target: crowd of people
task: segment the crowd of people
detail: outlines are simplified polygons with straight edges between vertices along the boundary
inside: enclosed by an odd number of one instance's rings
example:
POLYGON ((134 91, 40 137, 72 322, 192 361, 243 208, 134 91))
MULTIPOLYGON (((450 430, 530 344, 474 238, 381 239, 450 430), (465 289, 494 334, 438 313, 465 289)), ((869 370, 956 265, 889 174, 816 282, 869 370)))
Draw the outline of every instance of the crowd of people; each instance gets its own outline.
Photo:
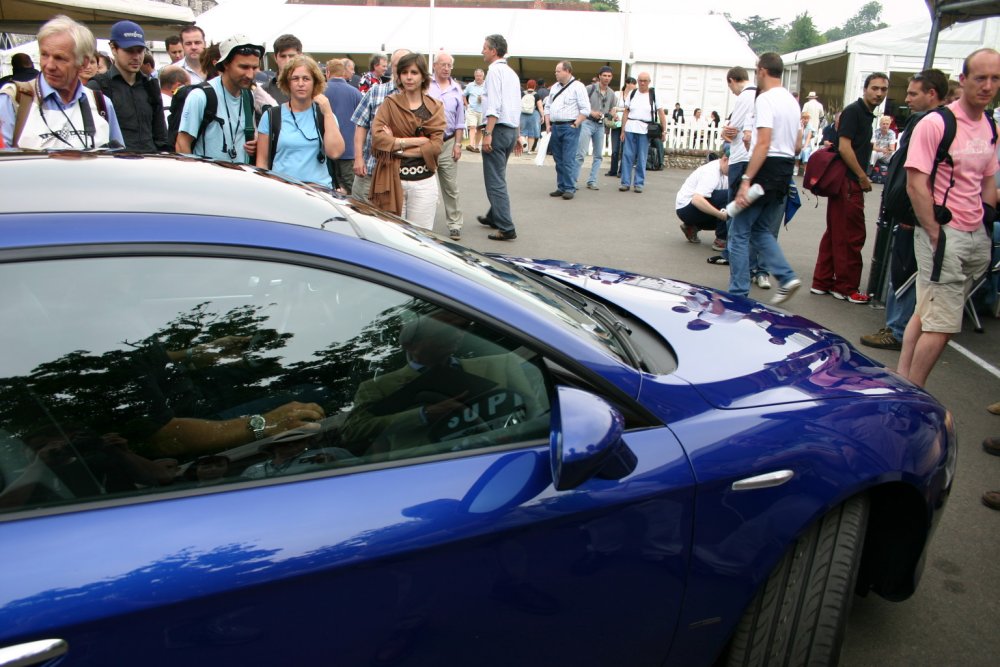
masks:
POLYGON ((685 239, 697 244, 699 231, 714 230, 712 264, 730 267, 729 293, 746 296, 752 284, 767 290, 778 280, 772 303, 784 303, 802 286, 777 241, 793 179, 817 147, 834 147, 847 172, 826 207, 826 228, 817 252, 809 293, 857 304, 870 303, 861 283, 866 228, 864 196, 887 175, 894 154, 908 145, 904 165, 914 215, 894 225, 894 261, 910 268, 890 272, 886 327, 862 339, 863 345, 900 351, 899 372, 922 386, 951 335, 959 331, 967 292, 989 265, 993 230, 983 216, 996 215, 996 128, 986 110, 1000 86, 1000 53, 981 48, 966 58, 958 83, 932 68, 911 77, 905 98, 913 116, 901 131, 892 116, 875 117, 889 91, 889 75, 875 71, 865 79, 859 98, 838 113, 827 111, 812 90, 803 105, 782 84, 784 65, 778 53, 761 54, 752 79, 742 66, 729 69, 726 83, 737 101, 728 119, 696 109, 687 121, 680 105, 658 100, 648 71, 626 78, 620 90, 612 89, 613 69, 603 66, 589 86, 577 78, 570 60, 557 62, 551 89, 542 78, 523 83, 506 59, 508 44, 501 34, 485 36, 482 49, 484 65, 464 87, 454 76, 454 58, 440 51, 429 65, 423 56, 405 49, 372 56, 362 76, 350 59, 330 59, 322 69, 294 35, 282 35, 272 46, 278 73, 262 85, 256 80, 266 51, 243 34, 210 44, 201 28, 191 25, 165 43, 172 63, 155 72, 141 26, 126 20, 111 26, 111 61, 99 56, 91 30, 62 15, 46 23, 38 33, 41 72, 21 53, 13 58, 14 73, 0 95, 0 135, 5 146, 38 149, 87 149, 109 146, 144 153, 171 151, 261 167, 293 179, 337 189, 431 230, 440 198, 451 239, 461 239, 464 223, 456 172, 463 150, 480 154, 489 211, 476 217, 494 241, 517 239, 506 179, 508 157, 545 150, 554 158, 556 182, 550 196, 572 201, 581 185, 598 191, 606 139, 612 144, 608 176, 618 178, 618 191, 644 192, 649 154, 662 158, 668 123, 721 128, 724 152, 690 175, 677 195, 676 210, 685 239), (941 107, 958 122, 947 177, 931 178, 938 167, 935 155, 945 127, 941 107))

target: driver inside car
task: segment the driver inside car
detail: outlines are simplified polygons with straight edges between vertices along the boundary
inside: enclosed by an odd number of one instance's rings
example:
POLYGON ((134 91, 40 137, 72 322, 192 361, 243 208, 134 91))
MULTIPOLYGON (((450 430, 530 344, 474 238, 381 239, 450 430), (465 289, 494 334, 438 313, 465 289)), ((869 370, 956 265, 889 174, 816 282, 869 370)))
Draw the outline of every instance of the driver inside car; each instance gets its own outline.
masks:
POLYGON ((421 315, 405 323, 400 329, 399 342, 406 355, 407 363, 401 368, 375 377, 360 384, 354 399, 354 407, 345 420, 342 436, 349 450, 358 455, 387 453, 393 458, 411 448, 455 439, 537 415, 539 401, 532 398, 536 393, 545 391, 541 381, 530 383, 524 367, 527 362, 514 352, 460 359, 456 354, 471 324, 467 319, 440 309, 434 313, 421 315))

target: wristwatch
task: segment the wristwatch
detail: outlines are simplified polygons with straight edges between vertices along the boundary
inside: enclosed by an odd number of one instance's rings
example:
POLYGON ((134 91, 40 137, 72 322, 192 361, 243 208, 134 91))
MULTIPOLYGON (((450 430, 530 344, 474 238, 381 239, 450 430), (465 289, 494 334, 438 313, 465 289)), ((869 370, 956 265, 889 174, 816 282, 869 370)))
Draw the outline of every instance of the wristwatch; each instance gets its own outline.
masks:
POLYGON ((483 130, 481 133, 483 137, 491 136, 491 131, 487 130, 483 130))
POLYGON ((261 414, 250 415, 248 422, 248 428, 253 432, 255 440, 262 440, 265 436, 266 420, 261 414))
POLYGON ((745 174, 741 176, 741 181, 750 181, 751 179, 752 178, 745 174))

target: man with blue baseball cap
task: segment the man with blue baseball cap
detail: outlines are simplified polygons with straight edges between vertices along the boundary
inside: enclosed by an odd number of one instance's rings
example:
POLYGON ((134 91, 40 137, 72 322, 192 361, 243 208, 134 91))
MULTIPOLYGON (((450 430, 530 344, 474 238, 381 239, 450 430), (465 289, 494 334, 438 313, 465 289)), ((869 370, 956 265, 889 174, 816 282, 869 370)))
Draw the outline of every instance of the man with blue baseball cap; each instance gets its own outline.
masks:
POLYGON ((159 88, 155 81, 140 71, 146 51, 146 44, 143 29, 137 24, 128 20, 115 23, 111 28, 110 43, 114 64, 107 72, 95 76, 87 85, 113 100, 126 147, 130 151, 152 153, 172 148, 167 145, 167 131, 159 88))

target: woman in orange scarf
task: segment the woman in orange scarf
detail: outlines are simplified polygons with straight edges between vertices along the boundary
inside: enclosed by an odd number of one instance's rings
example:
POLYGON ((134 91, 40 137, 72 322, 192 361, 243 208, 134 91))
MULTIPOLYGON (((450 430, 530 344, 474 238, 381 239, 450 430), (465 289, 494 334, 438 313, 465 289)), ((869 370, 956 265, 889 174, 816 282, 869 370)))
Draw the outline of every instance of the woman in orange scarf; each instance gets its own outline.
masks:
POLYGON ((446 123, 441 103, 425 94, 431 79, 423 55, 411 53, 399 59, 394 75, 399 92, 388 97, 378 109, 372 127, 372 143, 376 158, 369 199, 378 208, 401 216, 417 226, 432 230, 438 198, 438 183, 435 177, 437 158, 441 151, 446 123))

